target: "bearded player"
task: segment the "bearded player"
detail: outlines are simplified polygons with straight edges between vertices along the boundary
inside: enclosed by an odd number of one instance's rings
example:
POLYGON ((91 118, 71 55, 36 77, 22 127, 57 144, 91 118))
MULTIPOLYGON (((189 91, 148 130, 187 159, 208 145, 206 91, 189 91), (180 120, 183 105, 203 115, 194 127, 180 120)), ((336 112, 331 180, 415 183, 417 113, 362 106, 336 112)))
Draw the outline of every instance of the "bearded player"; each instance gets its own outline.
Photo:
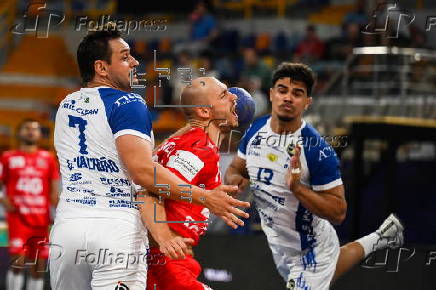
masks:
POLYGON ((50 152, 39 149, 37 144, 41 137, 41 128, 38 121, 26 118, 18 127, 19 149, 4 152, 0 161, 0 179, 4 186, 5 194, 0 200, 6 211, 9 233, 9 250, 12 257, 13 263, 7 274, 7 290, 21 290, 24 283, 24 274, 23 270, 25 260, 33 264, 30 269, 30 276, 27 282, 27 290, 43 290, 43 275, 48 254, 48 247, 43 247, 48 241, 48 227, 50 223, 50 204, 56 207, 58 200, 58 186, 59 172, 56 160, 50 152))
MULTIPOLYGON (((208 77, 194 79, 191 84, 183 90, 181 97, 181 105, 190 106, 183 109, 188 121, 188 125, 168 139, 158 150, 156 155, 160 163, 182 179, 188 184, 196 185, 209 190, 221 185, 221 177, 218 166, 219 158, 218 149, 223 138, 233 128, 238 126, 238 117, 236 113, 236 104, 237 96, 229 92, 226 86, 215 78, 208 77)), ((151 233, 157 233, 150 242, 152 258, 149 267, 147 281, 147 289, 166 290, 174 289, 183 290, 211 289, 196 279, 202 270, 199 264, 193 257, 192 247, 198 244, 200 236, 206 232, 209 215, 209 210, 202 206, 191 204, 189 200, 181 201, 165 200, 160 202, 150 196, 146 206, 156 206, 156 221, 166 221, 170 223, 158 223, 146 224, 149 228, 158 228, 151 233), (178 237, 189 246, 174 247, 164 242, 174 236, 178 237), (156 258, 166 253, 165 263, 158 262, 156 258)), ((153 208, 146 211, 153 212, 153 208)))
POLYGON ((302 119, 303 112, 312 104, 311 92, 315 79, 310 68, 304 64, 282 63, 273 74, 270 95, 272 106, 272 113, 254 121, 241 141, 238 152, 224 176, 229 184, 238 184, 242 188, 250 183, 257 210, 261 218, 262 228, 266 235, 277 269, 287 284, 288 289, 310 290, 324 290, 329 288, 332 281, 358 263, 373 251, 389 247, 393 248, 401 246, 403 242, 403 227, 397 217, 390 215, 378 230, 358 240, 340 247, 336 232, 331 224, 340 224, 345 219, 347 206, 345 198, 345 192, 341 177, 339 162, 334 150, 319 134, 313 127, 302 119))

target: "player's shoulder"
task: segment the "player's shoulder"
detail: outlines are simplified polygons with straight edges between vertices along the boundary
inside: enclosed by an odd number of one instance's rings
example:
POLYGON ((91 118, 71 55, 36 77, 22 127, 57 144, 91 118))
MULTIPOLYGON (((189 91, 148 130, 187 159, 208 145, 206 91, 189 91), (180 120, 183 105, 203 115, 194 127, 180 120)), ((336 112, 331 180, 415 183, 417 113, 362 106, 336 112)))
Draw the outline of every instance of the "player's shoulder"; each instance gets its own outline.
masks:
POLYGON ((255 119, 250 126, 246 131, 246 133, 247 137, 251 137, 264 127, 267 123, 271 116, 272 115, 269 114, 262 116, 255 119))
POLYGON ((336 153, 332 147, 318 131, 310 124, 306 123, 304 127, 303 127, 301 131, 302 145, 306 155, 308 161, 321 161, 328 157, 335 157, 336 153))
POLYGON ((321 136, 319 132, 310 124, 306 122, 305 123, 302 129, 301 128, 301 133, 302 137, 313 137, 320 138, 321 136))
POLYGON ((126 92, 112 88, 99 88, 98 91, 100 96, 105 103, 108 104, 112 105, 116 107, 120 107, 131 103, 140 103, 146 106, 146 103, 144 99, 138 94, 130 92, 126 92))
POLYGON ((44 158, 51 159, 49 158, 54 158, 54 154, 51 152, 47 150, 41 149, 39 149, 38 152, 38 156, 44 158))
POLYGON ((217 154, 218 149, 216 146, 208 136, 206 132, 200 128, 192 128, 180 136, 176 136, 168 140, 175 143, 177 149, 189 151, 194 153, 197 155, 207 156, 211 156, 217 154))
POLYGON ((1 156, 3 160, 4 159, 7 159, 11 157, 19 155, 19 151, 17 150, 9 150, 2 152, 1 156))

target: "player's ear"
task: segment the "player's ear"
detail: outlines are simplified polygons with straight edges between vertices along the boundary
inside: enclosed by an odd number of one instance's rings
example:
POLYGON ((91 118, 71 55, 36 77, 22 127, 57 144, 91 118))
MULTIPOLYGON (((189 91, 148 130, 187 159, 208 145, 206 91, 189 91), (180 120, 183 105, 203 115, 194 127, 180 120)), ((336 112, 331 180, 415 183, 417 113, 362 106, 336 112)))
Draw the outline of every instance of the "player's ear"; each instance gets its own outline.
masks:
POLYGON ((269 91, 269 99, 272 103, 272 96, 273 88, 270 88, 269 91))
POLYGON ((101 60, 97 60, 94 62, 94 66, 95 74, 101 76, 106 77, 108 73, 108 69, 107 64, 105 61, 101 60))
POLYGON ((211 111, 210 108, 206 107, 195 107, 194 110, 197 116, 201 118, 208 119, 209 119, 211 115, 211 111))
POLYGON ((310 96, 307 97, 307 102, 305 108, 306 111, 310 106, 312 103, 312 97, 310 96))

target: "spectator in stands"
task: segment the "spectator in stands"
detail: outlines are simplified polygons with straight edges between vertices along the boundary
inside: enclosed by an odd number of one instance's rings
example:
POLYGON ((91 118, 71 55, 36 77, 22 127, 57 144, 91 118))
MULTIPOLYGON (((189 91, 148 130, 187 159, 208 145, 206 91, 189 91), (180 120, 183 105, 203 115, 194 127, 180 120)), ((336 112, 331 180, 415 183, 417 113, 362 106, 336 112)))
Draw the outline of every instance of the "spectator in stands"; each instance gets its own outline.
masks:
POLYGON ((328 58, 338 60, 345 60, 348 56, 352 54, 352 49, 363 45, 363 37, 369 40, 373 40, 374 35, 361 33, 361 27, 356 23, 347 23, 349 24, 344 24, 342 28, 343 32, 343 36, 336 38, 332 38, 328 43, 328 58))
POLYGON ((260 79, 260 87, 263 92, 267 92, 270 85, 270 77, 271 71, 267 65, 259 58, 255 49, 253 48, 243 48, 243 58, 244 62, 240 80, 240 86, 247 88, 250 86, 249 84, 252 79, 260 79))
POLYGON ((174 48, 175 53, 179 53, 184 50, 189 50, 191 53, 196 54, 208 48, 218 34, 217 24, 214 16, 210 14, 208 10, 205 2, 201 1, 196 4, 189 18, 191 25, 190 33, 188 41, 183 42, 178 44, 174 48))
POLYGON ((369 20, 368 15, 365 8, 365 1, 363 0, 357 0, 356 7, 355 9, 344 16, 343 24, 347 24, 354 23, 359 25, 360 26, 364 26, 368 24, 369 20))
POLYGON ((202 1, 198 2, 190 16, 191 24, 191 40, 196 41, 205 41, 210 42, 217 34, 217 26, 215 18, 209 13, 205 3, 202 1))
POLYGON ((309 24, 306 29, 306 34, 302 40, 298 45, 295 52, 294 56, 294 60, 300 62, 308 63, 312 63, 321 59, 324 55, 325 50, 325 46, 324 42, 320 40, 317 34, 315 26, 309 24))
POLYGON ((214 77, 218 79, 220 79, 220 72, 216 70, 215 70, 212 59, 212 55, 210 51, 206 50, 201 53, 198 62, 198 68, 197 73, 198 71, 198 76, 214 77))

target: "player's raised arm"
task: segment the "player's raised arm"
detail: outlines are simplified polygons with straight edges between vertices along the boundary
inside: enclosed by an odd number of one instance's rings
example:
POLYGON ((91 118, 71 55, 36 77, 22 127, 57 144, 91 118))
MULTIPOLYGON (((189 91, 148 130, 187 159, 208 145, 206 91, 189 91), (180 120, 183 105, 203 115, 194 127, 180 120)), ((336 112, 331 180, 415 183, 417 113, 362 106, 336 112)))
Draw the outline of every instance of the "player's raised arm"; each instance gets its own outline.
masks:
POLYGON ((151 143, 146 140, 136 136, 127 134, 116 138, 116 145, 122 161, 125 165, 134 183, 140 185, 148 191, 157 195, 165 194, 166 198, 177 200, 181 200, 192 199, 193 203, 200 204, 208 208, 215 214, 225 220, 228 225, 233 227, 242 226, 243 222, 235 216, 247 217, 249 215, 236 207, 249 207, 250 203, 240 201, 226 194, 236 192, 238 187, 232 186, 222 186, 210 191, 204 190, 193 185, 189 193, 182 193, 187 190, 182 185, 186 183, 156 162, 152 161, 152 152, 151 143), (169 193, 161 193, 166 190, 169 193))

